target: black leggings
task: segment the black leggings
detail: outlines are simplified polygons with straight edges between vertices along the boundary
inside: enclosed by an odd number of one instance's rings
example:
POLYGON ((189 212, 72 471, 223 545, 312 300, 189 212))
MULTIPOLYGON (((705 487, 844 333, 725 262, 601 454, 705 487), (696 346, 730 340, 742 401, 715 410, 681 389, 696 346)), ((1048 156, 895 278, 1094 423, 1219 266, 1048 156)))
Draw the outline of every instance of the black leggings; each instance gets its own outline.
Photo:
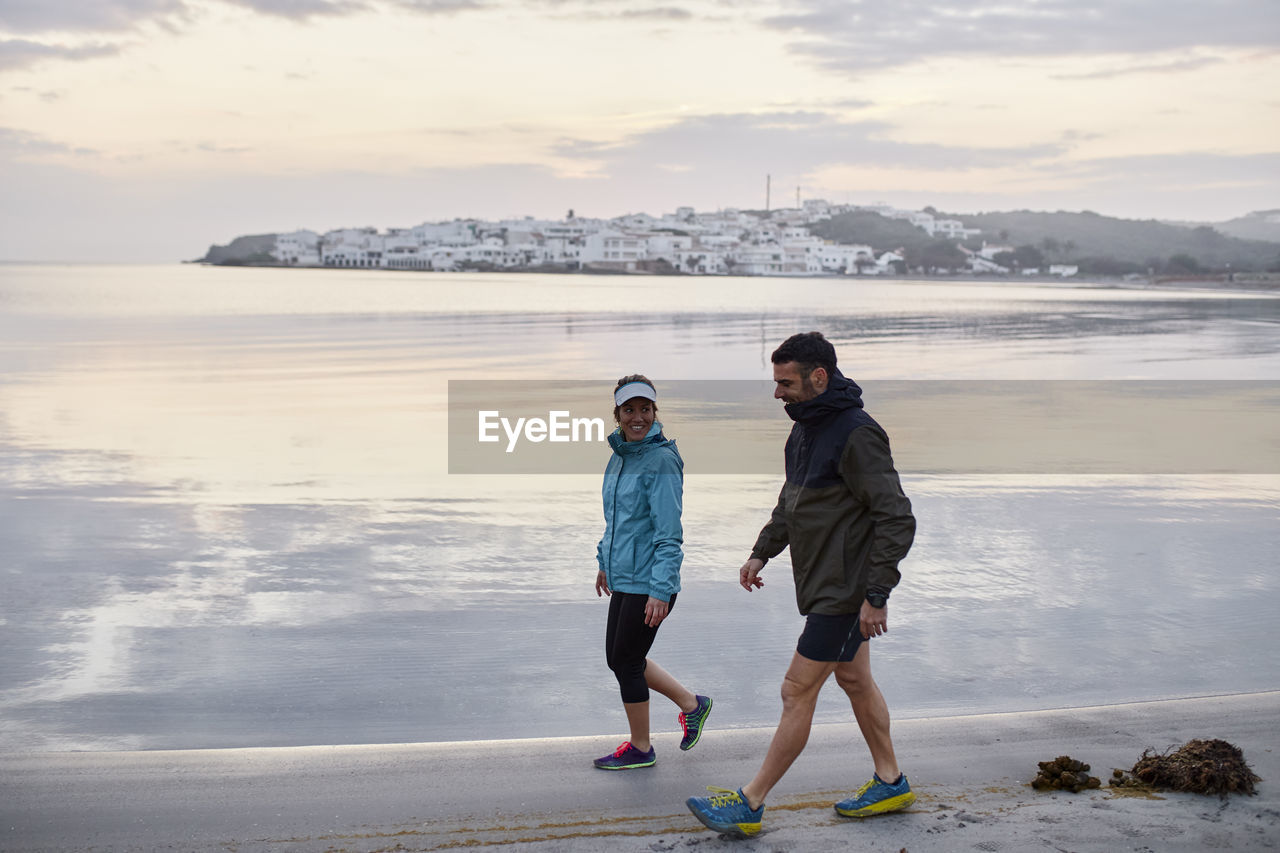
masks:
MULTIPOLYGON (((645 625, 645 610, 649 596, 645 594, 626 593, 613 591, 611 596, 606 633, 606 657, 608 665, 618 680, 623 703, 636 703, 649 701, 649 690, 644 676, 647 655, 656 637, 658 628, 645 625)), ((674 608, 676 597, 673 593, 669 603, 669 611, 674 608)))

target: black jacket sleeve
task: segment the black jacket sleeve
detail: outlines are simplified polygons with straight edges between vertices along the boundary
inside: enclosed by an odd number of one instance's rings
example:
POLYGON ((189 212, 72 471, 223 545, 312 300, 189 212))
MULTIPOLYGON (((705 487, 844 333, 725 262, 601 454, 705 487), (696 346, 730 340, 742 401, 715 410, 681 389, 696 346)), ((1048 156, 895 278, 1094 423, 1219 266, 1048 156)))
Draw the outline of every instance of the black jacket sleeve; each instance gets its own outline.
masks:
POLYGON ((890 591, 901 580, 898 565, 912 545, 916 525, 909 500, 904 493, 892 460, 887 436, 878 426, 869 424, 855 429, 850 433, 840 460, 840 474, 853 495, 868 508, 874 527, 866 578, 867 585, 890 591))

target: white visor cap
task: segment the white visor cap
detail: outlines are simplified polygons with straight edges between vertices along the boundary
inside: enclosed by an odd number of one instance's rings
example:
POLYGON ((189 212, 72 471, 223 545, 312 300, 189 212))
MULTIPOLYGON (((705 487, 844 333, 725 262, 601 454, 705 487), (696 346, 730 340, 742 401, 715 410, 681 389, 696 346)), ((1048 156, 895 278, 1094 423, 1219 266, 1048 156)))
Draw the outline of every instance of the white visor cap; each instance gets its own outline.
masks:
POLYGON ((656 390, 646 383, 637 381, 626 384, 615 391, 615 405, 620 406, 632 398, 639 397, 656 402, 656 390))

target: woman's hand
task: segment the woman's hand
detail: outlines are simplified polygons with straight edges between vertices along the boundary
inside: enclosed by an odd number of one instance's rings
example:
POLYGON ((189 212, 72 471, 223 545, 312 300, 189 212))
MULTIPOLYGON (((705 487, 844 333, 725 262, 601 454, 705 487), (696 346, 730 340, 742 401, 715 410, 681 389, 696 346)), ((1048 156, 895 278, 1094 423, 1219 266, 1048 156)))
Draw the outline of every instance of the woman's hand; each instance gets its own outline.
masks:
POLYGON ((645 611, 645 625, 651 627, 657 627, 666 617, 669 611, 669 606, 668 602, 653 597, 649 597, 646 604, 645 611))
POLYGON ((595 583, 595 588, 598 597, 605 595, 611 595, 611 591, 608 586, 606 575, 602 570, 599 570, 597 576, 595 583))

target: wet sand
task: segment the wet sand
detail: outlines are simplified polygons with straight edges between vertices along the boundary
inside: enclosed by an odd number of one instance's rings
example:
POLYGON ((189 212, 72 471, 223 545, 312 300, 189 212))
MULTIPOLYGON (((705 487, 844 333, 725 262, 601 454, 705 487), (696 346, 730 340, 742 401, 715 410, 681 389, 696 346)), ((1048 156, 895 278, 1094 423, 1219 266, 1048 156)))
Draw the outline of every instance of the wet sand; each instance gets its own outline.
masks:
POLYGON ((675 732, 654 738, 660 761, 651 769, 609 774, 592 768, 589 760, 615 747, 618 738, 570 738, 457 743, 185 751, 1 754, 0 759, 0 850, 422 851, 468 847, 551 851, 788 850, 979 851, 1029 850, 1118 851, 1269 850, 1280 846, 1280 756, 1276 754, 1280 691, 1047 711, 900 721, 894 729, 899 758, 919 798, 906 812, 859 821, 839 818, 830 806, 870 776, 869 758, 853 723, 816 726, 808 748, 769 799, 763 834, 745 843, 719 837, 696 822, 682 804, 709 784, 738 787, 755 773, 772 729, 716 730, 715 719, 695 751, 681 753, 675 732), (1194 738, 1222 738, 1240 746, 1254 771, 1263 778, 1257 796, 1212 796, 1164 793, 1155 798, 1120 796, 1106 788, 1079 794, 1037 792, 1028 787, 1038 762, 1064 753, 1087 762, 1104 781, 1113 768, 1129 768, 1147 747, 1162 751, 1194 738))

